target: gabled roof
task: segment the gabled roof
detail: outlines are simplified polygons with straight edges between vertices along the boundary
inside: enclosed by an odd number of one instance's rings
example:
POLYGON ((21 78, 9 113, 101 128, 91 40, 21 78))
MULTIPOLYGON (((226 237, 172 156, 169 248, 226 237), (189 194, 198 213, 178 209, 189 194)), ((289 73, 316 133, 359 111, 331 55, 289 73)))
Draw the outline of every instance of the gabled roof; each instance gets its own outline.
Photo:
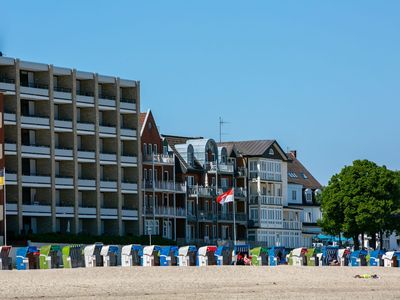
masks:
POLYGON ((218 145, 227 147, 230 146, 234 146, 238 153, 244 156, 253 156, 251 157, 259 156, 263 156, 270 147, 274 146, 278 149, 283 160, 287 160, 287 157, 285 153, 277 142, 276 140, 251 140, 249 141, 241 141, 227 142, 221 143, 218 145))
POLYGON ((300 184, 301 185, 305 188, 316 189, 320 189, 323 187, 322 186, 313 176, 302 164, 297 158, 295 154, 292 152, 287 153, 287 154, 289 158, 288 164, 288 183, 296 184, 300 184), (290 173, 294 174, 296 176, 291 176, 290 173))

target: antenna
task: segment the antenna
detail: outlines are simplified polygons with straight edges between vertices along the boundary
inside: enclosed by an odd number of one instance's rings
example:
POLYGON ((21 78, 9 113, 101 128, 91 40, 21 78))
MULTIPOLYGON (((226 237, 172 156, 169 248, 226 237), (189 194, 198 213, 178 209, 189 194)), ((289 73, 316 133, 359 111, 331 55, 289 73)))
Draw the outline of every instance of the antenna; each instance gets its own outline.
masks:
POLYGON ((222 133, 222 128, 224 124, 229 124, 229 122, 227 122, 222 119, 222 117, 219 117, 219 141, 221 144, 222 140, 222 135, 224 135, 223 131, 222 133))

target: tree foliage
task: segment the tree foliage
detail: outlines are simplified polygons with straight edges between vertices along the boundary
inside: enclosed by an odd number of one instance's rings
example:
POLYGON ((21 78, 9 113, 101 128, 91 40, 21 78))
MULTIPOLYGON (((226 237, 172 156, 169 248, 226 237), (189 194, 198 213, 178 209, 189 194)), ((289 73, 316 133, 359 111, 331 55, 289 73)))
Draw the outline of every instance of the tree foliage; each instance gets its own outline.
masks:
POLYGON ((344 234, 344 236, 353 238, 356 246, 358 247, 358 238, 359 234, 366 234, 372 237, 372 242, 374 245, 376 234, 391 233, 394 231, 400 231, 400 173, 389 170, 384 166, 378 166, 373 162, 366 160, 355 160, 352 165, 344 167, 339 174, 334 175, 329 182, 328 186, 323 190, 321 201, 321 207, 323 215, 320 225, 326 233, 334 235, 344 234))

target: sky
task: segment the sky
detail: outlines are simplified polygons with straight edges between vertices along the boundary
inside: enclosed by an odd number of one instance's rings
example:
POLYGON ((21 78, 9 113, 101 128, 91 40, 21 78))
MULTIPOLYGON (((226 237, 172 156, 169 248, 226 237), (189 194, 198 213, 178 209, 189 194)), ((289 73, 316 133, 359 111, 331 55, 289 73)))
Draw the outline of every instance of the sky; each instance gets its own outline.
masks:
POLYGON ((141 111, 152 109, 161 132, 167 134, 210 137, 219 140, 219 116, 228 122, 223 128, 222 141, 261 139, 276 139, 283 149, 297 150, 298 157, 322 184, 327 184, 331 176, 356 159, 368 159, 392 169, 400 169, 400 80, 400 1, 299 1, 295 0, 263 1, 122 1, 81 0, 37 1, 0 0, 0 50, 7 56, 141 81, 141 111))

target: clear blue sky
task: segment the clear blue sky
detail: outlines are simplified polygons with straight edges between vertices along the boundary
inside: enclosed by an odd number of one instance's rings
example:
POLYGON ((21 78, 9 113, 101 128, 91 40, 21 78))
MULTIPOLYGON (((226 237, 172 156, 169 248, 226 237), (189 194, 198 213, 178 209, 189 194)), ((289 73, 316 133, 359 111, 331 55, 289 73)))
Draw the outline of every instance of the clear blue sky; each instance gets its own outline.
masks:
POLYGON ((218 116, 231 123, 225 126, 224 140, 277 139, 283 148, 297 149, 301 160, 323 184, 327 183, 331 175, 356 159, 366 158, 394 169, 400 169, 400 36, 400 1, 196 1, 29 1, 3 0, 0 4, 0 48, 7 56, 141 80, 142 111, 152 108, 163 133, 182 135, 199 135, 218 138, 218 116))

